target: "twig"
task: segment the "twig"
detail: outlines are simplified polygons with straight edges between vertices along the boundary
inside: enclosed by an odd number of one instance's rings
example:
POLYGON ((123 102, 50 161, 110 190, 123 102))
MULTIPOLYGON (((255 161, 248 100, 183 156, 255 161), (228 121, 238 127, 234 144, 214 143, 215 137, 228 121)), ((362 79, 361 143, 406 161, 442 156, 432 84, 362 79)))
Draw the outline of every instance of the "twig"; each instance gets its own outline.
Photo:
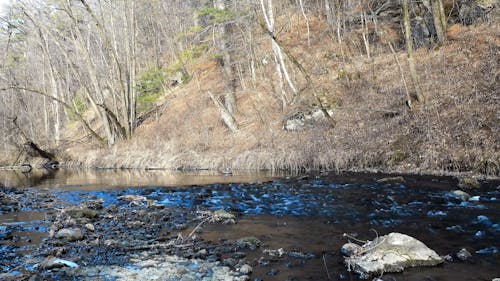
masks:
POLYGON ((322 259, 323 257, 323 262, 327 275, 329 280, 331 280, 331 277, 328 270, 325 257, 325 254, 323 254, 322 259))
POLYGON ((346 233, 345 234, 344 232, 343 237, 348 237, 346 238, 351 239, 360 243, 366 244, 369 241, 365 241, 358 239, 351 235, 346 233))

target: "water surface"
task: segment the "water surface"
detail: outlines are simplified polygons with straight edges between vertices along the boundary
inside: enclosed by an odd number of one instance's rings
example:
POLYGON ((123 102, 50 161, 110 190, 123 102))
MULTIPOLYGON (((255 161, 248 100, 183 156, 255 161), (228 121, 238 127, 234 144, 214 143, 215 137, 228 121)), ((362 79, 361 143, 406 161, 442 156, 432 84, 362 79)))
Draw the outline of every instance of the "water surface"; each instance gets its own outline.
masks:
MULTIPOLYGON (((226 210, 236 214, 238 223, 234 225, 207 224, 199 235, 205 239, 221 243, 226 240, 234 240, 246 236, 255 236, 263 242, 259 250, 247 251, 247 258, 254 267, 254 280, 329 280, 358 280, 356 276, 347 271, 338 250, 345 241, 344 232, 365 240, 393 232, 401 232, 419 239, 442 256, 450 255, 454 260, 437 267, 408 269, 404 273, 384 275, 383 280, 489 280, 500 276, 499 266, 500 232, 500 190, 498 181, 483 182, 480 189, 469 191, 473 199, 466 202, 452 195, 452 191, 458 188, 456 178, 405 176, 405 183, 377 183, 384 175, 370 174, 313 175, 288 177, 283 175, 242 173, 231 176, 222 176, 212 172, 188 174, 159 171, 102 171, 61 171, 32 185, 36 188, 42 188, 41 192, 50 192, 70 204, 78 204, 90 197, 103 200, 105 206, 125 203, 117 199, 121 195, 134 194, 144 196, 149 200, 168 208, 226 210), (293 256, 284 260, 270 260, 263 255, 263 249, 280 249, 290 252, 302 253, 302 257, 293 256), (455 255, 462 247, 472 253, 473 257, 465 262, 457 260, 455 255)), ((23 210, 16 214, 0 215, 0 225, 10 227, 17 223, 18 231, 43 232, 47 230, 37 222, 43 221, 43 216, 30 210, 23 210)))

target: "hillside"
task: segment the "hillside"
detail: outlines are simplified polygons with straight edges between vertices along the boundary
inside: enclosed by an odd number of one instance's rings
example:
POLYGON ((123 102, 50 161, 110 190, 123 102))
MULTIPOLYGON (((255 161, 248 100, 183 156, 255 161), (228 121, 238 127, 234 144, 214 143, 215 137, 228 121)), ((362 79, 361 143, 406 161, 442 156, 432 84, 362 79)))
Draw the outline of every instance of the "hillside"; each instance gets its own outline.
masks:
POLYGON ((139 1, 137 5, 121 4, 115 7, 83 0, 78 3, 59 3, 60 10, 40 2, 38 6, 13 5, 8 33, 3 33, 0 42, 7 50, 3 63, 1 92, 9 95, 0 104, 4 142, 2 164, 34 160, 18 156, 23 143, 33 142, 53 153, 62 165, 72 166, 151 169, 254 169, 300 171, 314 169, 424 173, 470 173, 493 177, 500 176, 500 107, 498 90, 499 8, 496 1, 435 1, 442 6, 431 6, 429 1, 403 1, 409 8, 398 1, 331 1, 294 4, 288 1, 248 2, 239 6, 231 1, 163 2, 139 1))
MULTIPOLYGON (((308 47, 304 32, 291 30, 289 34, 302 34, 285 43, 308 70, 326 99, 335 101, 334 117, 338 125, 332 129, 324 119, 302 131, 287 131, 283 129, 286 118, 302 111, 299 107, 282 110, 279 100, 270 94, 265 81, 256 81, 256 87, 251 90, 241 89, 237 94, 238 111, 235 116, 242 129, 237 133, 231 133, 224 125, 207 92, 218 92, 222 83, 220 75, 210 62, 199 62, 200 68, 191 81, 167 94, 159 112, 145 121, 131 140, 118 145, 110 151, 98 149, 92 150, 73 147, 68 150, 69 159, 85 166, 152 168, 219 169, 225 167, 236 169, 272 169, 298 170, 305 169, 366 170, 421 173, 469 172, 491 175, 499 175, 499 138, 498 53, 499 49, 498 24, 473 27, 455 27, 450 32, 449 40, 443 47, 421 48, 416 53, 417 70, 427 97, 426 105, 418 105, 411 110, 406 107, 404 90, 396 61, 390 54, 382 52, 371 59, 359 54, 349 58, 343 67, 341 61, 334 56, 338 53, 337 47, 329 38, 318 33, 308 47), (342 69, 350 78, 349 85, 340 73, 342 69)), ((405 52, 396 54, 400 61, 405 61, 405 52)))

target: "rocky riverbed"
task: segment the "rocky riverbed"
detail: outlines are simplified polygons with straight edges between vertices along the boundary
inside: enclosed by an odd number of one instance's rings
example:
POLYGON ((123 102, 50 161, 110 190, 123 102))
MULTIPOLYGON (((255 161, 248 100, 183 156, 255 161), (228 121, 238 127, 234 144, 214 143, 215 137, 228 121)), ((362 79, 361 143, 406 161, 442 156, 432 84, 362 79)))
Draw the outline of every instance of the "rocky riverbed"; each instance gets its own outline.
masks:
POLYGON ((365 241, 377 234, 384 235, 394 231, 402 232, 415 237, 437 252, 444 263, 437 267, 408 269, 403 273, 372 276, 384 280, 452 280, 459 277, 463 280, 490 280, 496 277, 499 255, 500 219, 498 182, 484 182, 472 189, 463 188, 458 192, 459 182, 450 178, 394 177, 347 175, 340 177, 325 174, 278 179, 268 182, 242 183, 168 187, 142 187, 101 190, 55 190, 31 188, 0 188, 0 280, 356 280, 361 277, 354 272, 350 272, 340 251, 343 244, 353 237, 365 241))

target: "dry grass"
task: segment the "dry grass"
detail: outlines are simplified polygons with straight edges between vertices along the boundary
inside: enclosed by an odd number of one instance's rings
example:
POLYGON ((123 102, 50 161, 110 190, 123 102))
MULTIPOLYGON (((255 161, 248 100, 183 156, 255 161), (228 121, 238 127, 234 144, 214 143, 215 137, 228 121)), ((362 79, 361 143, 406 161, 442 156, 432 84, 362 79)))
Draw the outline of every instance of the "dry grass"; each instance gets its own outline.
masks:
MULTIPOLYGON (((307 88, 300 72, 290 67, 292 74, 299 87, 306 89, 298 103, 284 110, 270 82, 276 79, 272 65, 260 66, 257 81, 247 78, 240 84, 248 86, 237 93, 238 111, 235 115, 241 128, 240 132, 232 134, 226 129, 206 92, 221 93, 223 85, 219 71, 208 58, 192 68, 195 75, 191 82, 175 92, 159 118, 151 118, 141 125, 133 139, 119 144, 111 150, 70 150, 68 157, 85 166, 186 168, 203 169, 219 169, 227 166, 236 169, 301 170, 305 169, 372 170, 411 172, 471 172, 496 176, 500 175, 499 140, 498 52, 499 48, 498 25, 467 28, 452 26, 449 31, 450 41, 440 48, 430 50, 422 48, 415 55, 421 82, 428 99, 426 105, 418 105, 411 111, 404 106, 405 94, 396 63, 387 46, 379 42, 373 46, 375 57, 368 60, 361 45, 347 44, 349 56, 345 63, 339 56, 339 46, 324 33, 323 23, 314 17, 310 18, 312 41, 308 48, 305 26, 300 17, 294 22, 292 16, 288 32, 280 35, 285 43, 304 65, 315 81, 314 90, 339 104, 334 117, 339 125, 331 129, 326 122, 304 132, 287 132, 282 129, 284 118, 299 109, 310 105, 312 87, 307 88), (339 76, 341 68, 350 81, 339 76)), ((268 50, 266 38, 259 38, 260 50, 268 50)), ((397 55, 406 69, 405 53, 401 52, 397 55)), ((352 42, 360 40, 354 32, 352 42)), ((405 78, 411 87, 409 75, 405 78)))

